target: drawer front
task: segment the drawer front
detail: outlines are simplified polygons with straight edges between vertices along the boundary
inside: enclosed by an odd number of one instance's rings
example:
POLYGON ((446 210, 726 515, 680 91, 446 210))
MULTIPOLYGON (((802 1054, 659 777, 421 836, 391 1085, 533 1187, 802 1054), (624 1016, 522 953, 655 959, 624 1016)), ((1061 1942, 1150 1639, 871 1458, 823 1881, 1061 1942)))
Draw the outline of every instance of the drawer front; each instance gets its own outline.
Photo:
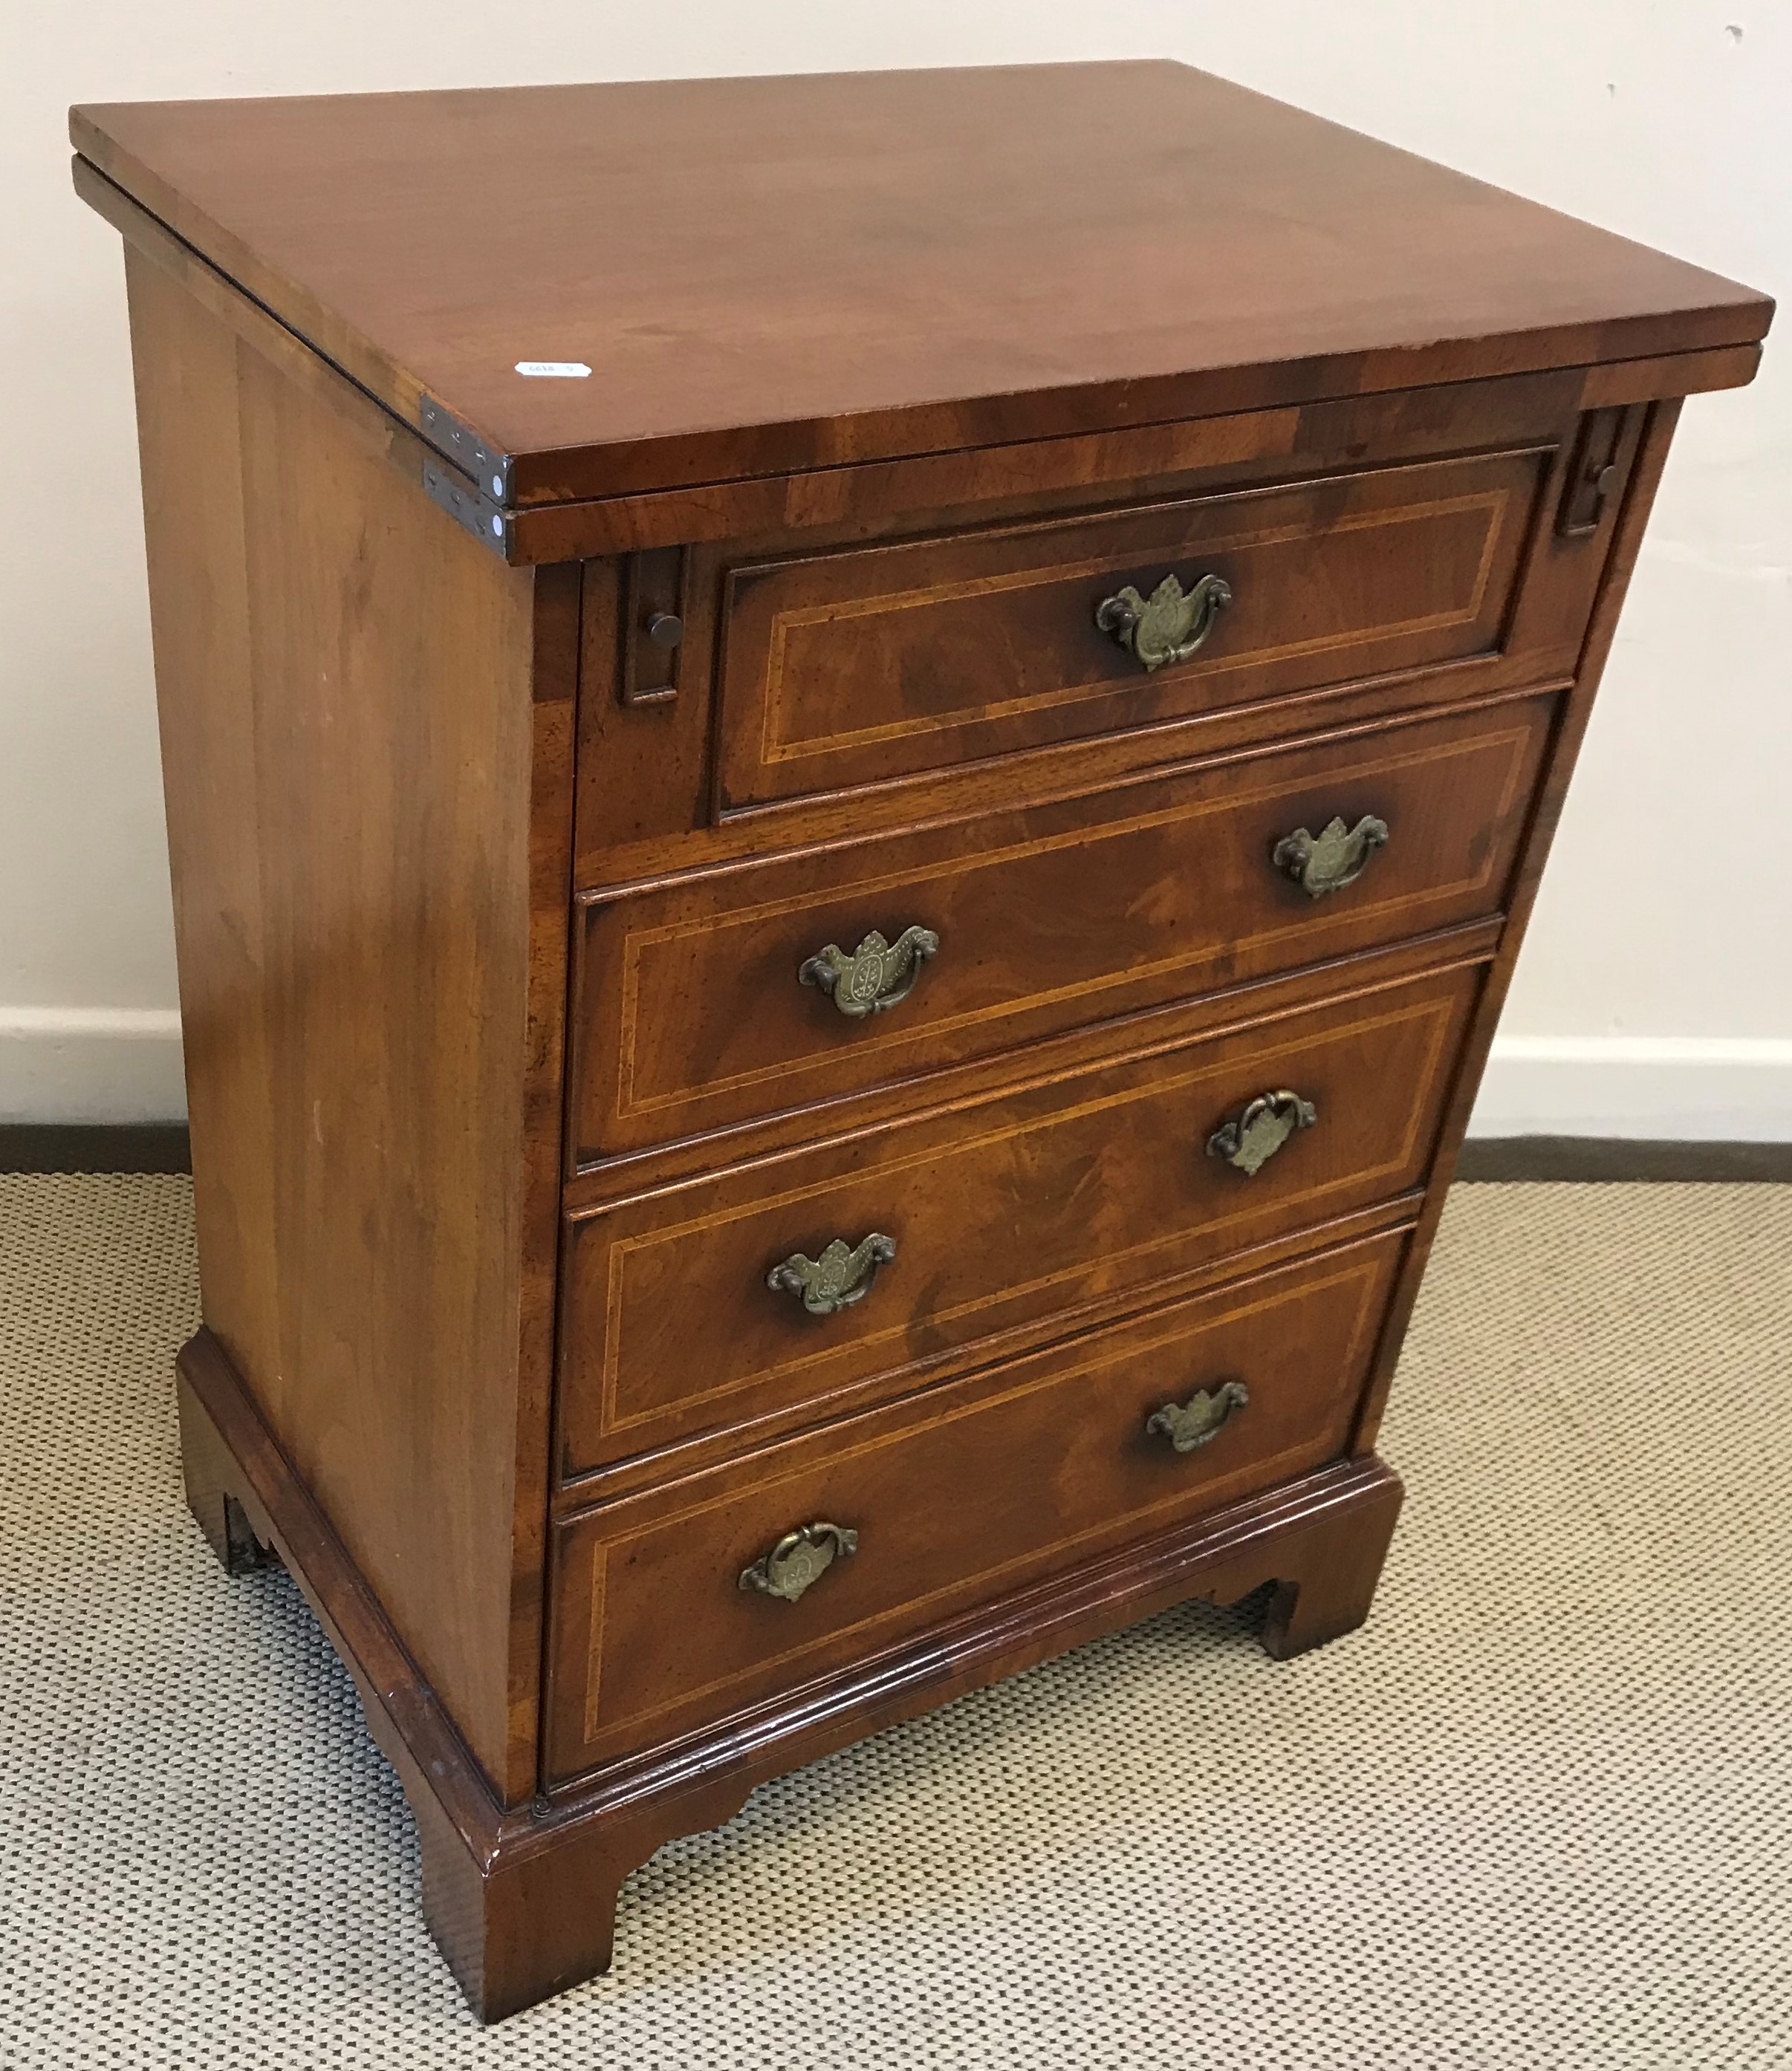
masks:
POLYGON ((1406 1236, 1396 1232, 1180 1303, 716 1470, 572 1519, 556 1532, 548 1760, 558 1778, 722 1718, 1093 1556, 1323 1464, 1344 1451, 1406 1236), (833 1560, 807 1588, 781 1563, 762 1569, 763 1580, 798 1593, 773 1595, 740 1579, 792 1532, 826 1522, 855 1534, 855 1551, 814 1534, 833 1560))
POLYGON ((819 1405, 843 1391, 892 1393, 986 1339, 1119 1296, 1151 1301, 1215 1257, 1391 1198, 1424 1179, 1481 971, 1462 966, 1224 1034, 1052 1075, 964 1109, 904 1118, 831 1145, 606 1206, 572 1220, 564 1251, 560 1454, 565 1474, 796 1405, 819 1405), (1260 1095, 1286 1089, 1311 1104, 1315 1115, 1250 1175, 1206 1147, 1260 1095), (795 1267, 773 1288, 767 1275, 798 1255, 817 1265, 834 1240, 858 1253, 851 1304, 812 1314, 795 1267), (871 1237, 892 1241, 895 1257, 879 1265, 871 1237))
MULTIPOLYGON (((1498 651, 1511 609, 1548 452, 1526 449, 1323 477, 1290 486, 1167 500, 1126 510, 730 566, 721 573, 723 740, 719 787, 724 810, 884 780, 1018 749, 1220 710, 1262 698, 1498 651), (1172 574, 1187 593, 1213 576, 1231 596, 1189 657, 1150 667, 1097 617, 1128 588, 1148 601, 1172 574)), ((1151 623, 1132 630, 1133 647, 1152 654, 1200 627, 1151 623)))
POLYGON ((892 1082, 1118 1014, 1494 913, 1502 906, 1556 704, 1540 696, 1358 736, 1269 752, 1059 804, 711 874, 581 907, 572 1111, 580 1163, 691 1137, 892 1082), (823 986, 798 978, 810 959, 830 945, 850 958, 875 931, 893 944, 913 926, 937 939, 924 966, 892 974, 891 1007, 849 1015, 823 986), (1339 819, 1359 842, 1322 852, 1299 843, 1339 819))

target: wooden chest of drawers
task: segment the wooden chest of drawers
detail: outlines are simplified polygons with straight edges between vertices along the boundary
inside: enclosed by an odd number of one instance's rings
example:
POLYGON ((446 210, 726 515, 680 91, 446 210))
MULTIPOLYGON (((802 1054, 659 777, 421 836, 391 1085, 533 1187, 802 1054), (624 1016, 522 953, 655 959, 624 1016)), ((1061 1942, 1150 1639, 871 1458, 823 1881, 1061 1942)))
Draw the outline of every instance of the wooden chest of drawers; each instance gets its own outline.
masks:
POLYGON ((1752 293, 1175 65, 1124 65, 76 110, 76 186, 125 235, 206 1323, 178 1363, 189 1499, 225 1561, 285 1560, 348 1666, 418 1819, 429 1921, 475 2007, 494 2018, 605 1966, 619 1883, 666 1838, 724 1819, 765 1776, 1187 1595, 1269 1593, 1265 1644, 1292 1654, 1364 1618, 1400 1500, 1376 1423, 1473 1093, 1683 396, 1750 378, 1770 306, 1752 293))

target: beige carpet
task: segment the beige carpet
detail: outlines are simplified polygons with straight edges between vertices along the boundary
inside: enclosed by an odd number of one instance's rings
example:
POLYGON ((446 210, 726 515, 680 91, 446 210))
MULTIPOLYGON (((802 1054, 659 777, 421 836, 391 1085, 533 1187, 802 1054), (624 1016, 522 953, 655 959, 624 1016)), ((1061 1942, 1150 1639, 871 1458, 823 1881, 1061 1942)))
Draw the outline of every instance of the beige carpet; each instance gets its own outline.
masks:
POLYGON ((225 1581, 181 1507, 167 1361, 196 1306, 187 1191, 178 1179, 0 1178, 0 1675, 6 1810, 0 2063, 15 2071, 109 2068, 699 2067, 712 2071, 885 2071, 885 2067, 1761 2067, 1792 2061, 1792 1188, 1478 1187, 1454 1200, 1384 1441, 1412 1491, 1376 1614, 1365 1632, 1295 1663, 1269 1663, 1236 1614, 1179 1610, 761 1790, 730 1827, 668 1848, 625 1889, 615 1974, 488 2032, 473 2026, 420 1924, 414 1847, 400 1794, 363 1733, 349 1687, 283 1574, 225 1581))

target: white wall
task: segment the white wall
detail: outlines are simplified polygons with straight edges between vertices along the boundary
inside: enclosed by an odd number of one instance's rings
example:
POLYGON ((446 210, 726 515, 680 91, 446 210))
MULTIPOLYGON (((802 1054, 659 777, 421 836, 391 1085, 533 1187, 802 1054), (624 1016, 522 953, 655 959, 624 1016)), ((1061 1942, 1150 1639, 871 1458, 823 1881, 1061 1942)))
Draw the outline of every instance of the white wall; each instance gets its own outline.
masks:
MULTIPOLYGON (((1792 10, 1755 0, 1511 0, 1498 9, 1423 0, 882 0, 874 7, 828 0, 535 1, 307 0, 304 6, 101 0, 67 9, 0 0, 0 461, 8 521, 0 556, 0 1118, 157 1118, 181 1110, 177 1031, 119 240, 68 189, 64 110, 69 101, 1136 55, 1175 55, 1776 292, 1792 279, 1792 10)), ((1477 1118, 1478 1129, 1792 1138, 1792 334, 1751 390, 1689 403, 1477 1118)))

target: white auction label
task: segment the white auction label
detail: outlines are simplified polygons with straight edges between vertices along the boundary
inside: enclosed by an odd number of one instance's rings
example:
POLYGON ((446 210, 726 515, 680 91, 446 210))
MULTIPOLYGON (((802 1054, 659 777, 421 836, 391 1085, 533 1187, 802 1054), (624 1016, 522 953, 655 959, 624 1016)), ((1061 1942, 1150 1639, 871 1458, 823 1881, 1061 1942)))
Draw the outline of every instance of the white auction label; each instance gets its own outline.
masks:
POLYGON ((570 362, 526 361, 515 363, 515 372, 524 376, 539 378, 580 378, 589 376, 593 370, 584 363, 570 362))

